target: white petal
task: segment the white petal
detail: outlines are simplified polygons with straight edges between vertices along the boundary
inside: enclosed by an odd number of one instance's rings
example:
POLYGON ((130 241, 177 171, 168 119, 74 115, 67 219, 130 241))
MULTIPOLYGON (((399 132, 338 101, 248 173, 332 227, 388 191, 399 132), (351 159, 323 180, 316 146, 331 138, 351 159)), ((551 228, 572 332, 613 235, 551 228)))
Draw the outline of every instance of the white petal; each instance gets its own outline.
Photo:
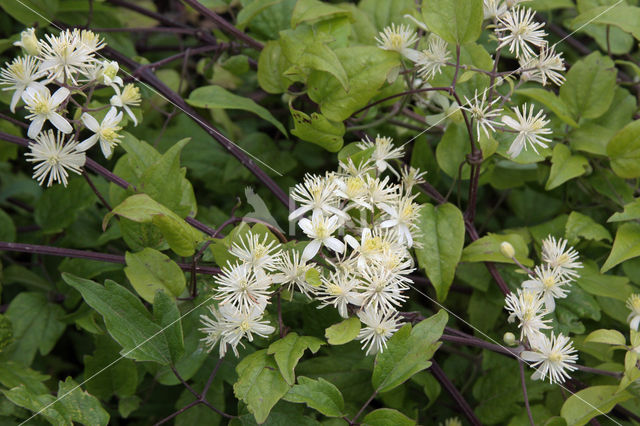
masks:
POLYGON ((299 227, 307 234, 311 234, 313 229, 312 222, 308 219, 306 218, 302 218, 298 223, 299 227))
POLYGON ((61 104, 64 100, 66 100, 70 93, 68 89, 64 87, 60 87, 52 96, 51 98, 51 102, 52 106, 56 107, 61 104))
POLYGON ((631 321, 630 324, 630 328, 636 331, 638 331, 638 327, 640 324, 640 315, 636 315, 631 321))
POLYGON ((17 89, 14 93, 11 100, 10 107, 10 111, 15 114, 15 108, 22 95, 24 91, 24 89, 17 89))
POLYGON ((88 138, 76 146, 77 151, 85 151, 92 147, 97 141, 98 140, 98 136, 99 135, 95 134, 94 135, 88 138))
POLYGON ((387 220, 383 221, 380 225, 381 228, 385 228, 392 227, 396 225, 397 225, 397 220, 393 219, 389 220, 387 220))
POLYGON ((360 245, 354 237, 350 235, 346 235, 344 238, 345 242, 354 249, 357 249, 360 245))
POLYGON ((103 153, 103 154, 107 159, 111 157, 112 153, 112 148, 110 143, 101 139, 100 142, 100 146, 103 153))
POLYGON ((312 209, 312 206, 308 205, 304 206, 302 206, 298 208, 291 213, 288 218, 289 222, 303 215, 312 209))
POLYGON ((544 359, 544 356, 539 353, 531 351, 523 351, 520 353, 520 357, 525 360, 531 362, 536 362, 540 361, 544 359))
POLYGON ((132 120, 134 124, 134 127, 136 127, 138 123, 135 115, 131 109, 130 110, 129 106, 125 105, 123 108, 127 113, 128 115, 132 120))
POLYGON ((312 240, 305 248, 302 255, 302 259, 305 260, 309 260, 313 258, 317 253, 319 250, 321 246, 321 242, 317 240, 312 240))
POLYGON ((28 129, 28 133, 27 134, 30 139, 35 139, 35 138, 40 132, 42 128, 45 121, 45 118, 41 116, 37 116, 32 122, 29 127, 28 129))
POLYGON ((327 247, 338 253, 343 253, 346 245, 336 238, 332 237, 325 240, 324 243, 327 247))
POLYGON ((57 129, 66 134, 73 132, 73 128, 66 119, 59 114, 54 112, 49 115, 49 120, 57 129))
POLYGON ((97 121, 94 117, 89 114, 85 112, 85 113, 82 114, 81 119, 83 123, 87 128, 95 133, 99 131, 100 127, 99 123, 97 121))

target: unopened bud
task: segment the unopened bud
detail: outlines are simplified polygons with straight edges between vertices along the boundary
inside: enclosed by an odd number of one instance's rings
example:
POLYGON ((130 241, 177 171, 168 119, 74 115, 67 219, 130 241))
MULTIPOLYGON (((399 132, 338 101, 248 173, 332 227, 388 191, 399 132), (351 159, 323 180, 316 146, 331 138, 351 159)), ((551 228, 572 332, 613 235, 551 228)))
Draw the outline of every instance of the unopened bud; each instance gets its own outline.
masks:
POLYGON ((40 48, 37 37, 36 37, 34 28, 30 28, 25 30, 21 32, 21 39, 19 42, 15 42, 14 45, 22 47, 24 51, 28 54, 33 56, 37 56, 40 52, 40 48))
POLYGON ((510 259, 514 257, 515 255, 515 249, 509 242, 505 241, 500 244, 500 250, 502 254, 506 257, 510 259))
POLYGON ((518 343, 514 334, 510 332, 506 332, 503 337, 503 339, 504 343, 510 346, 514 346, 518 343))

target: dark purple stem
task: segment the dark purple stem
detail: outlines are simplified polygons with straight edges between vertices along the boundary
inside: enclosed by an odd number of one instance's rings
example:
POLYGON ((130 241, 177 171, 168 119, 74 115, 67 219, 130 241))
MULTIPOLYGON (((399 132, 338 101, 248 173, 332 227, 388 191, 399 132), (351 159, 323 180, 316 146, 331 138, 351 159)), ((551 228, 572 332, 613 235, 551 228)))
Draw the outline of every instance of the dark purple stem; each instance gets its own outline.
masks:
POLYGON ((445 388, 451 395, 465 414, 465 415, 472 425, 481 425, 481 423, 465 399, 453 384, 435 360, 432 359, 432 364, 430 369, 436 378, 445 388))
MULTIPOLYGON (((30 244, 3 242, 0 241, 0 251, 7 251, 58 256, 63 257, 81 258, 86 259, 112 263, 126 264, 125 257, 121 255, 103 253, 50 246, 30 244)), ((215 267, 201 266, 195 266, 195 272, 205 274, 216 274, 220 273, 220 269, 215 267)), ((192 271, 192 264, 177 263, 180 268, 185 271, 192 271)))
POLYGON ((526 384, 525 377, 524 366, 522 361, 518 359, 519 368, 524 400, 527 413, 529 420, 531 426, 535 426, 529 402, 526 384))

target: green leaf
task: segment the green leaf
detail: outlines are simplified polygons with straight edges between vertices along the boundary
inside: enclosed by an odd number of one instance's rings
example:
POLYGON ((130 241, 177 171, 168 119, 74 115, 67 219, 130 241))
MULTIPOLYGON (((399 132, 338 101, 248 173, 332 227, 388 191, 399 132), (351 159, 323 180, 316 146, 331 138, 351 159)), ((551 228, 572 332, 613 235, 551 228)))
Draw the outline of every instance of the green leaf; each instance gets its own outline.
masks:
POLYGON ((70 376, 64 382, 60 381, 58 387, 58 403, 63 406, 68 417, 74 421, 88 426, 101 425, 107 425, 109 421, 110 416, 103 408, 97 398, 82 390, 78 385, 70 376))
POLYGON ((358 8, 366 12, 377 30, 382 31, 384 27, 390 26, 392 24, 398 24, 404 22, 404 15, 415 11, 416 7, 416 4, 414 0, 363 0, 358 3, 358 8))
POLYGON ((570 212, 570 214, 565 227, 565 236, 570 243, 576 242, 581 237, 585 239, 596 241, 606 240, 607 241, 611 241, 611 235, 606 228, 595 221, 590 217, 576 211, 570 212))
POLYGON ((522 95, 532 99, 542 104, 555 114, 559 118, 564 122, 574 127, 578 127, 578 123, 572 118, 569 109, 562 99, 562 98, 556 95, 551 91, 540 88, 517 89, 516 94, 522 95))
POLYGON ((193 107, 214 109, 218 108, 225 109, 237 109, 251 112, 274 125, 280 132, 287 136, 286 128, 265 108, 259 105, 252 100, 235 94, 228 91, 220 86, 203 86, 192 91, 186 101, 193 107))
MULTIPOLYGON (((268 41, 260 53, 258 61, 258 67, 257 76, 260 87, 268 93, 276 94, 285 92, 292 83, 294 81, 290 79, 283 73, 291 67, 291 63, 287 60, 283 53, 279 41, 268 41)), ((251 4, 258 3, 257 1, 251 4)))
POLYGON ((586 122, 579 127, 572 130, 569 135, 571 148, 575 151, 580 151, 596 155, 605 156, 607 155, 606 150, 607 145, 616 132, 615 130, 590 122, 586 122))
POLYGON ((0 383, 7 388, 12 388, 23 384, 29 391, 38 394, 44 394, 49 392, 47 387, 43 382, 49 379, 50 376, 42 374, 15 361, 5 360, 0 363, 0 383))
POLYGON ((550 190, 555 188, 570 180, 582 175, 590 168, 588 161, 583 155, 572 155, 570 150, 566 145, 558 144, 554 147, 551 161, 552 165, 548 180, 545 186, 545 190, 550 190))
POLYGON ((640 120, 635 120, 628 124, 614 135, 607 145, 606 151, 611 161, 611 168, 616 175, 628 179, 640 177, 640 120))
POLYGON ((325 336, 329 344, 334 345, 342 345, 352 341, 356 338, 360 330, 361 325, 360 320, 356 317, 351 317, 327 328, 325 332, 325 336))
POLYGON ((456 268, 461 256, 464 243, 465 229, 463 216, 459 209, 452 204, 446 203, 435 207, 430 204, 425 204, 421 210, 418 225, 422 232, 418 240, 424 247, 416 249, 417 260, 421 268, 425 269, 427 275, 436 290, 438 300, 442 301, 446 298, 454 277, 456 268))
POLYGON ((344 415, 344 402, 343 397, 339 389, 331 383, 321 378, 316 379, 300 376, 298 379, 298 384, 292 387, 284 397, 285 400, 296 403, 304 403, 328 417, 340 417, 344 415))
POLYGON ((493 234, 489 234, 473 242, 463 249, 461 262, 487 262, 514 263, 513 260, 506 257, 500 252, 500 246, 504 241, 508 242, 514 247, 516 259, 524 265, 529 266, 533 265, 533 261, 527 258, 529 251, 527 244, 519 234, 493 234))
POLYGON ((264 10, 273 5, 281 2, 283 0, 255 0, 247 4, 243 3, 243 7, 238 14, 236 18, 236 27, 242 31, 243 31, 255 16, 264 10))
POLYGON ((414 420, 409 418, 397 410, 389 408, 381 408, 368 413, 363 420, 363 425, 370 426, 385 426, 389 425, 400 426, 412 426, 416 424, 414 420))
POLYGON ((634 289, 629 285, 629 280, 627 277, 611 275, 605 275, 601 274, 597 265, 592 261, 587 260, 583 263, 583 267, 580 271, 580 276, 576 280, 577 285, 587 292, 593 295, 611 298, 621 302, 625 302, 634 289))
POLYGON ((123 287, 112 281, 107 280, 104 287, 95 282, 64 273, 62 277, 66 283, 78 290, 87 304, 100 313, 103 317, 109 333, 122 347, 121 355, 140 361, 153 361, 163 364, 168 364, 171 360, 168 344, 160 326, 153 321, 151 315, 136 296, 123 287))
POLYGON ((640 199, 635 199, 634 201, 625 205, 623 212, 617 212, 612 215, 606 222, 616 222, 634 220, 640 218, 640 199))
POLYGON ((111 396, 115 394, 120 398, 130 396, 134 394, 138 383, 138 370, 134 361, 130 359, 121 359, 119 351, 122 347, 107 334, 94 336, 95 348, 93 355, 84 355, 84 380, 88 380, 86 383, 86 388, 90 393, 103 400, 109 400, 111 396))
POLYGON ((12 219, 4 210, 0 209, 0 241, 7 242, 14 242, 16 237, 16 229, 12 219))
POLYGON ((612 249, 610 254, 601 269, 602 274, 618 264, 624 261, 635 257, 640 256, 640 224, 635 222, 631 223, 624 223, 617 230, 612 249))
POLYGON ((573 19, 571 23, 572 27, 580 27, 588 23, 602 24, 616 26, 624 31, 633 35, 636 39, 640 40, 640 8, 633 6, 629 6, 623 3, 617 2, 609 6, 602 6, 591 8, 573 19))
POLYGON ((12 301, 7 310, 6 315, 12 323, 15 342, 11 347, 13 360, 19 361, 26 365, 31 365, 37 350, 42 355, 47 355, 53 348, 67 326, 59 320, 65 313, 61 306, 49 302, 45 293, 35 292, 20 292, 12 301))
POLYGON ((255 352, 247 356, 237 365, 236 370, 238 377, 238 381, 233 385, 235 397, 246 403, 249 410, 254 416, 257 423, 261 424, 265 421, 274 405, 287 393, 290 388, 282 376, 273 357, 269 356, 266 349, 255 352))
POLYGON ((422 7, 422 12, 424 20, 428 28, 447 42, 453 44, 463 44, 475 41, 480 35, 482 29, 483 13, 483 2, 480 0, 423 0, 422 7))
POLYGON ((41 227, 43 232, 48 233, 58 233, 75 222, 79 212, 94 204, 96 196, 83 178, 74 178, 69 180, 68 186, 56 185, 46 189, 35 205, 34 218, 37 224, 41 227))
POLYGON ((311 72, 308 81, 308 95, 315 102, 319 104, 322 114, 330 120, 340 122, 347 119, 356 111, 363 107, 378 93, 378 89, 384 84, 390 71, 400 65, 398 53, 383 50, 373 46, 355 46, 337 49, 334 53, 344 68, 350 85, 350 90, 342 87, 326 73, 318 71, 311 72))
MULTIPOLYGON (((129 183, 134 183, 147 194, 159 203, 173 211, 181 217, 189 216, 194 217, 197 212, 197 206, 191 184, 185 177, 185 169, 180 167, 180 153, 185 146, 190 140, 190 138, 185 138, 175 143, 165 153, 158 157, 156 161, 148 165, 141 174, 138 179, 129 183)), ((140 140, 139 144, 147 144, 140 140)))
POLYGON ((317 0, 298 0, 292 14, 291 21, 291 27, 296 28, 300 23, 307 22, 315 22, 340 16, 349 16, 349 11, 317 0))
POLYGON ((437 162, 441 169, 450 177, 457 180, 459 175, 461 180, 468 180, 470 176, 470 168, 468 164, 464 164, 466 157, 470 152, 470 146, 468 133, 464 124, 456 124, 452 123, 447 128, 436 148, 436 156, 437 162), (459 174, 461 164, 463 165, 459 174))
POLYGON ((346 130, 343 122, 333 122, 329 120, 323 115, 316 113, 312 113, 311 117, 302 111, 298 111, 290 107, 290 109, 294 123, 294 129, 291 129, 291 133, 301 139, 308 142, 314 143, 331 152, 337 152, 343 147, 343 136, 346 130))
POLYGON ((626 345, 626 339, 624 335, 617 330, 607 329, 600 329, 592 332, 584 339, 583 343, 602 343, 612 345, 626 345))
POLYGON ((59 7, 59 0, 3 0, 0 6, 9 15, 21 23, 27 26, 33 26, 36 22, 39 27, 46 27, 54 18, 59 7))
POLYGON ((387 348, 376 356, 372 380, 373 388, 379 392, 387 392, 397 387, 417 373, 427 368, 431 365, 430 359, 441 344, 437 341, 441 336, 449 316, 441 309, 438 313, 420 322, 412 328, 410 324, 406 324, 391 337, 387 343, 387 348))
POLYGON ((2 390, 3 394, 13 403, 18 406, 25 408, 46 418, 52 425, 61 426, 74 426, 66 411, 64 405, 56 403, 56 397, 50 394, 37 394, 30 390, 21 384, 9 390, 2 390))
POLYGON ((162 333, 166 340, 173 365, 183 356, 185 351, 183 334, 180 311, 178 310, 175 299, 162 291, 157 291, 153 303, 153 311, 154 321, 163 329, 162 333))
POLYGON ((125 256, 127 267, 124 268, 124 272, 134 288, 139 295, 148 302, 153 303, 156 292, 160 290, 165 292, 175 298, 179 296, 184 291, 186 284, 186 280, 184 274, 178 265, 167 256, 157 250, 150 248, 146 248, 140 252, 134 253, 126 252, 125 256))
POLYGON ((294 370, 305 350, 309 349, 312 353, 316 353, 324 342, 320 339, 310 336, 298 336, 297 333, 293 332, 288 334, 285 338, 279 340, 271 344, 268 349, 268 354, 274 356, 281 373, 286 382, 292 386, 295 382, 295 375, 294 370))
POLYGON ((594 386, 583 389, 569 397, 564 403, 561 409, 561 415, 566 421, 568 426, 580 426, 586 424, 593 418, 599 415, 608 413, 616 404, 621 403, 633 397, 628 391, 617 392, 617 386, 604 386, 594 386))
POLYGON ((287 30, 280 33, 280 43, 283 53, 289 62, 295 64, 295 69, 285 74, 299 74, 308 75, 312 70, 323 71, 332 75, 339 83, 345 91, 350 91, 350 86, 349 79, 343 66, 335 51, 326 45, 324 41, 329 41, 326 36, 319 37, 310 27, 302 26, 294 30, 287 30))
POLYGON ((560 89, 560 97, 572 112, 574 117, 581 118, 597 118, 606 112, 614 98, 617 74, 612 59, 595 52, 585 58, 576 62, 566 74, 566 80, 560 89))
POLYGON ((202 239, 202 234, 186 223, 183 219, 167 208, 154 200, 146 194, 137 194, 129 197, 107 214, 104 219, 102 225, 104 230, 109 221, 114 215, 118 215, 139 223, 151 223, 158 227, 174 252, 181 256, 189 256, 193 255, 198 244, 202 239))

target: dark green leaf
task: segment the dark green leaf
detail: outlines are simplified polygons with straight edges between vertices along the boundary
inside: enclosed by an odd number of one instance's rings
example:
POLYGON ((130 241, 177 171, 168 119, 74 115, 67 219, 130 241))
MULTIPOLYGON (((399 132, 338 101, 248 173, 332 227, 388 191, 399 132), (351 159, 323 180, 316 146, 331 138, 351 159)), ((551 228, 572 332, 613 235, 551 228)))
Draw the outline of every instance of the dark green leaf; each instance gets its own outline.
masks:
POLYGON ((298 336, 297 332, 288 333, 285 338, 279 340, 271 344, 268 349, 268 355, 274 355, 277 364, 283 377, 289 385, 295 384, 295 375, 294 370, 305 350, 308 349, 315 354, 324 342, 320 339, 310 336, 298 336))
POLYGON ((162 253, 151 248, 146 248, 140 252, 134 253, 126 252, 125 256, 127 265, 124 269, 125 274, 138 294, 148 302, 153 303, 156 292, 160 290, 166 292, 174 298, 180 296, 186 286, 186 282, 184 274, 178 265, 168 257, 162 253))
POLYGON ((449 43, 454 44, 463 44, 474 42, 480 35, 482 29, 483 13, 483 2, 480 0, 423 0, 422 7, 422 13, 426 24, 429 29, 449 43))
POLYGON ((298 384, 293 386, 284 397, 285 400, 297 403, 305 403, 310 407, 329 417, 339 417, 343 416, 344 402, 341 392, 331 383, 321 378, 317 379, 312 379, 302 376, 298 377, 298 384))

